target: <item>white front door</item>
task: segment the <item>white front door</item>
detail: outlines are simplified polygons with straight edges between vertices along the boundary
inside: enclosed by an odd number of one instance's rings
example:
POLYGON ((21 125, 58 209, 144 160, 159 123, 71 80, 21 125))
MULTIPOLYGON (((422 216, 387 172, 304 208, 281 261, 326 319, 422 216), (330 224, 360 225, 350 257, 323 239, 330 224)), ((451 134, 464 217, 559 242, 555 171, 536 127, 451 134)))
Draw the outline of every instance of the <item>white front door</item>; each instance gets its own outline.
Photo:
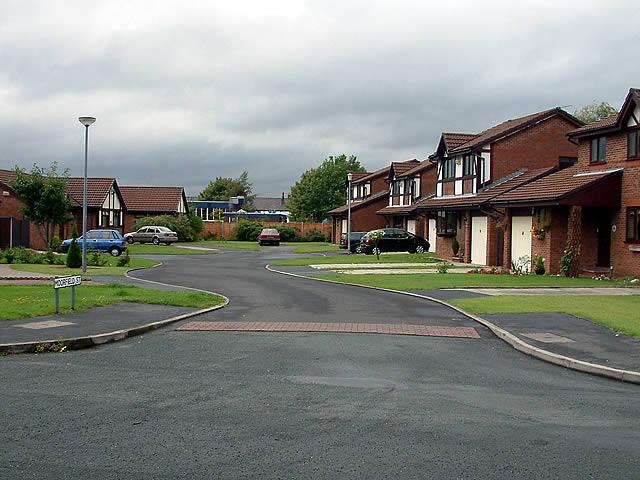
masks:
POLYGON ((344 219, 343 218, 342 223, 341 233, 347 233, 347 223, 348 223, 346 219, 344 219))
POLYGON ((407 231, 413 234, 416 234, 416 220, 411 220, 411 219, 407 221, 407 231))
POLYGON ((429 219, 428 224, 428 238, 430 245, 429 252, 435 252, 436 250, 436 241, 437 237, 436 232, 436 220, 434 219, 429 219))
POLYGON ((486 265, 487 257, 487 216, 473 216, 471 219, 471 263, 479 265, 486 265))
POLYGON ((532 216, 513 216, 511 223, 511 262, 517 262, 524 263, 524 259, 527 258, 527 265, 530 266, 531 260, 531 240, 532 216))

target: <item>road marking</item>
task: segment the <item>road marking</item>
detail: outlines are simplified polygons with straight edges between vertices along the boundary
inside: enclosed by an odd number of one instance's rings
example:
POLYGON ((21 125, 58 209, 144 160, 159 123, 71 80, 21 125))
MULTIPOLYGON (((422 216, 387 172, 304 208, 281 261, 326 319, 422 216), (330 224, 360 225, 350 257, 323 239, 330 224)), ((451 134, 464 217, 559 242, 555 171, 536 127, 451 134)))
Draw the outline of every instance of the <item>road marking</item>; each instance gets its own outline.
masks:
POLYGON ((342 323, 282 322, 207 322, 193 321, 180 326, 175 330, 182 331, 241 331, 284 332, 319 332, 342 333, 367 333, 440 337, 471 338, 476 339, 481 337, 474 327, 456 327, 401 324, 342 323))

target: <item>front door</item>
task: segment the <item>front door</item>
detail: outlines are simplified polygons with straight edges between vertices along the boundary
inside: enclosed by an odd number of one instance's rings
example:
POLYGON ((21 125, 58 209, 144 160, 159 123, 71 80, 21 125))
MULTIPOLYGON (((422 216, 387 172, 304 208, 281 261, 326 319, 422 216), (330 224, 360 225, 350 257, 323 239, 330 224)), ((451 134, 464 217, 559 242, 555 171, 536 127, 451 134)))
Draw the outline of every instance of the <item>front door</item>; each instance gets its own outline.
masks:
POLYGON ((608 214, 601 214, 598 219, 596 228, 597 232, 598 247, 597 248, 597 266, 602 267, 610 267, 611 263, 610 261, 611 239, 611 223, 608 214))
POLYGON ((428 238, 430 245, 429 252, 435 252, 436 250, 436 237, 437 239, 436 230, 436 220, 432 218, 430 218, 428 222, 428 238))
POLYGON ((486 265, 487 261, 487 216, 473 216, 471 219, 471 263, 479 265, 486 265))

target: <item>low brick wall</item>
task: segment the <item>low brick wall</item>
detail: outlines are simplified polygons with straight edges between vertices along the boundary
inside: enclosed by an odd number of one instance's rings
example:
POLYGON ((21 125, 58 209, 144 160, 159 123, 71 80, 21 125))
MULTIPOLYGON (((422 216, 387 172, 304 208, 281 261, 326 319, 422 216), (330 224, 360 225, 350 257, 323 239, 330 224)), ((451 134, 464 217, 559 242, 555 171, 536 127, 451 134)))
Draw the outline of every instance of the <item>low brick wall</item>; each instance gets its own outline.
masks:
MULTIPOLYGON (((238 223, 236 222, 222 222, 204 221, 203 236, 211 236, 215 239, 231 239, 235 238, 235 233, 238 223)), ((283 223, 277 222, 258 222, 267 227, 274 227, 285 226, 293 228, 297 230, 299 235, 302 236, 313 230, 317 230, 322 231, 324 235, 331 235, 332 227, 330 223, 318 223, 296 222, 283 223)))

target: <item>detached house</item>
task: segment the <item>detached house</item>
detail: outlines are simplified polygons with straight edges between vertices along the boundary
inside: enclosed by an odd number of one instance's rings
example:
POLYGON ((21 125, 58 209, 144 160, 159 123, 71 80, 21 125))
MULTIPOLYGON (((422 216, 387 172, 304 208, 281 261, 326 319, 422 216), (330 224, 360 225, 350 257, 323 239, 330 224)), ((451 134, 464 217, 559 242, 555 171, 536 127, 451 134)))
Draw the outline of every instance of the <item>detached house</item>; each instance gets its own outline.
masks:
MULTIPOLYGON (((582 273, 612 273, 617 276, 640 275, 640 89, 630 89, 619 114, 570 131, 567 137, 577 145, 579 158, 575 166, 553 173, 527 185, 522 186, 496 198, 494 204, 506 208, 507 224, 522 224, 522 230, 529 228, 531 233, 520 241, 505 241, 505 262, 521 255, 543 255, 548 273, 558 273, 563 252, 569 241, 582 273)), ((519 236, 519 229, 506 230, 512 236, 519 236)))
POLYGON ((412 160, 405 162, 395 162, 391 164, 387 181, 390 186, 387 206, 376 213, 385 217, 387 226, 404 229, 412 233, 430 239, 432 252, 435 247, 434 237, 436 231, 430 232, 424 216, 418 215, 417 204, 421 201, 435 195, 437 170, 435 164, 427 160, 421 162, 417 160, 412 160))
POLYGON ((122 186, 120 189, 126 210, 124 224, 125 231, 128 232, 132 231, 137 220, 147 216, 166 215, 182 215, 188 213, 188 204, 186 195, 183 187, 179 186, 122 186))
MULTIPOLYGON (((463 261, 483 265, 500 265, 504 263, 504 243, 508 241, 504 232, 504 210, 496 209, 491 202, 497 196, 577 161, 578 146, 567 139, 567 133, 581 126, 581 122, 559 107, 503 122, 478 134, 460 133, 442 133, 436 152, 428 158, 437 166, 437 181, 434 196, 418 201, 416 205, 418 213, 429 223, 429 231, 435 232, 435 242, 430 237, 430 242, 435 245, 436 256, 453 259, 453 240, 457 239, 459 247, 458 255, 463 261)), ((511 238, 529 235, 530 226, 516 220, 513 224, 516 230, 511 238)))
MULTIPOLYGON (((351 185, 352 189, 351 194, 352 201, 351 206, 351 214, 352 218, 351 231, 367 231, 383 227, 387 224, 385 218, 375 214, 388 203, 389 188, 386 182, 391 167, 385 167, 370 173, 354 173, 351 185)), ((333 243, 339 244, 342 233, 347 233, 348 204, 346 204, 327 212, 332 219, 333 243)))

